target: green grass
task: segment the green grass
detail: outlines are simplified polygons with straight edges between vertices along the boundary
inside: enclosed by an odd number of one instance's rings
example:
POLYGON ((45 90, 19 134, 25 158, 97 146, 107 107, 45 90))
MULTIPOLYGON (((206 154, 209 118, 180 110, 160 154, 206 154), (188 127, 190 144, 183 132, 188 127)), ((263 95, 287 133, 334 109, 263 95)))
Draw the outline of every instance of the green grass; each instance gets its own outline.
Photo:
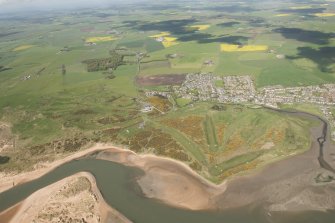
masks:
MULTIPOLYGON (((190 154, 203 165, 203 171, 209 168, 209 174, 213 177, 212 180, 216 181, 218 177, 229 169, 256 160, 261 165, 275 160, 283 156, 287 156, 293 153, 299 153, 308 149, 310 145, 308 126, 312 125, 309 120, 297 117, 292 117, 261 108, 255 109, 242 106, 231 106, 227 105, 224 111, 210 111, 210 105, 206 103, 198 103, 191 107, 183 107, 174 113, 170 113, 165 117, 168 119, 180 118, 185 116, 185 114, 203 117, 205 121, 203 122, 204 131, 203 136, 207 141, 207 145, 203 145, 199 146, 191 137, 187 136, 182 132, 171 127, 166 126, 160 122, 150 119, 150 123, 156 128, 158 128, 169 134, 180 143, 184 147, 186 152, 190 154), (218 138, 218 128, 224 124, 223 138, 218 138), (274 145, 269 150, 262 147, 272 141, 274 145), (276 136, 278 130, 280 136, 276 136)), ((198 128, 193 131, 200 131, 198 128)))
POLYGON ((239 56, 241 56, 241 53, 221 53, 219 61, 219 65, 217 67, 215 71, 215 74, 224 76, 239 75, 239 76, 244 75, 248 75, 257 76, 261 71, 261 67, 251 65, 247 65, 243 63, 241 63, 238 59, 239 56))
POLYGON ((256 82, 258 87, 272 85, 276 84, 280 84, 284 86, 315 85, 327 82, 334 82, 335 78, 332 74, 322 73, 314 69, 311 71, 301 68, 295 65, 291 62, 287 60, 279 60, 272 64, 268 62, 268 67, 262 70, 256 82), (314 75, 318 73, 320 75, 314 75))
POLYGON ((262 151, 258 151, 256 152, 252 152, 245 154, 237 156, 231 159, 221 163, 217 165, 212 166, 209 170, 209 171, 213 176, 217 176, 232 168, 236 167, 255 160, 261 156, 264 152, 262 151))
POLYGON ((211 114, 207 114, 204 123, 204 127, 208 144, 211 151, 217 151, 218 149, 219 144, 217 138, 217 134, 215 130, 215 126, 213 122, 213 120, 211 114))
POLYGON ((178 98, 175 100, 177 104, 179 107, 183 107, 191 103, 193 101, 191 99, 179 98, 178 98))
MULTIPOLYGON (((86 11, 78 16, 66 12, 49 14, 50 20, 42 18, 39 13, 24 21, 14 20, 4 20, 0 25, 3 31, 20 32, 9 36, 0 36, 0 65, 13 69, 0 72, 0 121, 11 123, 13 127, 12 132, 18 136, 18 150, 9 152, 10 162, 0 168, 27 168, 40 161, 52 159, 55 151, 47 148, 42 155, 29 157, 32 146, 44 145, 56 140, 63 140, 77 138, 86 138, 101 141, 101 131, 112 128, 119 128, 123 138, 127 138, 127 130, 140 131, 137 126, 145 119, 153 126, 172 136, 185 150, 190 156, 201 163, 203 176, 210 176, 209 172, 217 177, 222 173, 220 169, 227 170, 249 161, 256 160, 265 163, 273 160, 263 160, 269 155, 273 157, 283 156, 308 149, 310 141, 308 129, 310 122, 301 118, 288 116, 261 109, 252 109, 241 106, 227 106, 225 111, 211 111, 212 103, 195 103, 191 100, 179 98, 175 100, 176 106, 164 115, 145 116, 140 113, 141 102, 146 100, 141 89, 133 82, 138 75, 180 74, 198 72, 211 72, 215 75, 223 76, 234 75, 251 75, 258 87, 270 85, 296 86, 335 83, 335 72, 324 73, 320 70, 316 62, 306 58, 294 59, 277 59, 275 55, 280 54, 295 57, 298 52, 298 47, 311 47, 315 49, 325 46, 335 46, 335 41, 330 39, 328 44, 321 45, 286 38, 272 30, 279 27, 299 28, 329 33, 333 31, 334 18, 307 18, 303 20, 297 14, 290 17, 273 17, 277 12, 272 8, 255 1, 247 5, 258 10, 247 12, 225 12, 225 19, 215 17, 223 13, 203 8, 203 4, 193 4, 194 10, 202 9, 202 14, 192 14, 196 24, 211 24, 210 29, 195 33, 188 41, 180 41, 176 46, 165 48, 158 42, 148 36, 163 31, 170 31, 173 36, 180 38, 184 35, 168 25, 155 25, 171 19, 186 19, 184 3, 174 3, 173 10, 164 10, 160 14, 141 8, 128 13, 117 14, 111 9, 98 10, 92 9, 92 12, 103 12, 109 14, 106 20, 86 11), (144 52, 148 54, 143 60, 140 74, 136 64, 123 65, 113 72, 115 79, 110 79, 102 72, 87 72, 82 60, 109 57, 109 50, 118 46, 125 46, 132 52, 144 52), (165 118, 178 118, 186 115, 193 115, 203 117, 204 138, 208 145, 200 145, 188 136, 173 128, 167 127, 159 121, 165 118), (271 52, 240 52, 232 53, 220 52, 220 44, 231 37, 246 37, 241 43, 268 45, 271 52), (84 46, 84 39, 93 36, 103 36, 111 30, 119 32, 118 40, 98 44, 94 46, 84 46), (284 138, 268 151, 260 151, 262 146, 273 138, 264 139, 265 135, 271 130, 281 130, 284 138), (35 45, 31 49, 13 52, 14 47, 28 44, 35 45), (251 19, 264 19, 269 26, 250 24, 251 19), (238 23, 231 27, 225 27, 214 24, 233 21, 238 23), (206 67, 203 63, 207 60, 212 60, 214 65, 206 67), (66 75, 62 76, 60 67, 66 65, 66 75), (167 59, 167 54, 177 54, 176 59, 167 59), (66 45, 71 51, 59 53, 66 45), (28 75, 32 76, 28 81, 21 80, 28 75), (91 32, 84 32, 85 28, 93 28, 91 32), (219 136, 219 128, 225 128, 219 136), (103 125, 99 120, 108 120, 103 125), (38 76, 37 72, 44 69, 38 76)), ((282 106, 321 114, 315 106, 307 105, 282 106)), ((220 2, 208 2, 208 7, 228 6, 232 3, 220 2)), ((169 86, 152 86, 146 90, 169 91, 169 86)), ((278 7, 284 9, 290 6, 287 2, 278 2, 278 7)), ((115 141, 117 137, 104 136, 104 140, 115 141)), ((216 85, 221 88, 224 83, 217 81, 216 85)), ((327 10, 332 10, 334 6, 329 6, 327 10)))
POLYGON ((215 82, 215 86, 218 87, 223 88, 224 86, 224 81, 222 80, 216 80, 215 82))
POLYGON ((319 107, 315 105, 309 104, 297 104, 293 105, 281 105, 280 107, 284 109, 289 109, 293 110, 304 111, 313 114, 321 116, 323 116, 323 114, 319 107))
POLYGON ((206 165, 207 163, 206 159, 202 150, 201 147, 187 137, 186 135, 182 134, 174 129, 167 126, 163 125, 158 122, 155 122, 151 120, 147 120, 153 127, 161 129, 162 131, 167 133, 174 137, 184 148, 185 148, 187 153, 191 154, 195 159, 201 163, 201 164, 206 165))

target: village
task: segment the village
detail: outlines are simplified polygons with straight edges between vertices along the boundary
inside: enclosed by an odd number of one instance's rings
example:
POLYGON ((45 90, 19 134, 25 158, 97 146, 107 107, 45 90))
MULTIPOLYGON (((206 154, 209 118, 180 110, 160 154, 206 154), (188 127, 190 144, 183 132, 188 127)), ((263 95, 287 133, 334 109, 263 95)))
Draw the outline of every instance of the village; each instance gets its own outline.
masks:
MULTIPOLYGON (((223 77, 205 73, 198 74, 188 74, 181 86, 173 86, 171 92, 161 92, 151 91, 146 93, 147 96, 152 95, 160 95, 166 97, 171 97, 172 94, 179 98, 189 99, 193 101, 210 101, 222 103, 234 103, 232 104, 246 103, 270 107, 276 108, 281 104, 310 104, 317 105, 329 123, 332 129, 335 129, 335 114, 332 113, 335 103, 335 84, 327 84, 311 86, 291 87, 284 87, 279 85, 273 86, 268 86, 256 89, 251 76, 225 76, 223 77)), ((335 139, 335 131, 331 133, 333 141, 335 139)))

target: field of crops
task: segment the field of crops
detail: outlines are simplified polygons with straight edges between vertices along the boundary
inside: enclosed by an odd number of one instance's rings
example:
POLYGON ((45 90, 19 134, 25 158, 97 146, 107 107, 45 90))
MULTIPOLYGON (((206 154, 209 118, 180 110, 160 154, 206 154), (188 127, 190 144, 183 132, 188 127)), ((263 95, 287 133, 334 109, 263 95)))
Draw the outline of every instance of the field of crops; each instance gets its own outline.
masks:
POLYGON ((110 36, 104 36, 100 37, 92 37, 86 38, 86 42, 91 42, 95 43, 100 42, 104 42, 113 41, 117 39, 117 38, 110 36))
MULTIPOLYGON (((0 25, 4 32, 0 33, 0 125, 7 122, 11 129, 11 136, 16 139, 16 150, 5 151, 5 155, 10 157, 9 162, 0 166, 0 170, 31 168, 40 161, 52 160, 55 154, 60 155, 79 149, 96 142, 112 142, 128 146, 135 151, 153 153, 182 160, 208 178, 217 182, 224 178, 258 167, 275 160, 308 149, 309 143, 307 128, 310 124, 307 120, 291 118, 265 110, 236 105, 224 105, 225 111, 212 110, 212 102, 196 103, 190 98, 166 98, 155 95, 147 98, 144 93, 149 90, 169 91, 184 81, 186 74, 204 72, 219 76, 250 75, 258 88, 271 85, 294 86, 316 85, 326 83, 335 83, 334 41, 335 7, 331 0, 325 5, 316 2, 305 4, 289 1, 278 1, 276 9, 256 1, 238 4, 221 1, 208 1, 206 5, 193 3, 176 2, 165 8, 158 2, 150 6, 132 7, 131 13, 109 8, 83 11, 73 14, 69 12, 43 14, 37 13, 22 21, 19 16, 13 21, 2 19, 0 25), (150 113, 140 112, 147 104, 158 108, 150 113), (113 52, 117 52, 120 57, 115 59, 113 52), (116 59, 117 67, 112 64, 116 59), (25 24, 18 26, 19 21, 25 24), (28 154, 34 155, 27 159, 28 154)), ((317 113, 318 109, 307 105, 299 106, 291 105, 296 108, 317 113)), ((217 82, 217 86, 222 86, 223 82, 217 82)))
POLYGON ((264 51, 268 50, 268 46, 264 45, 248 45, 244 46, 229 44, 221 44, 221 51, 226 52, 245 52, 252 51, 250 52, 257 51, 264 51))

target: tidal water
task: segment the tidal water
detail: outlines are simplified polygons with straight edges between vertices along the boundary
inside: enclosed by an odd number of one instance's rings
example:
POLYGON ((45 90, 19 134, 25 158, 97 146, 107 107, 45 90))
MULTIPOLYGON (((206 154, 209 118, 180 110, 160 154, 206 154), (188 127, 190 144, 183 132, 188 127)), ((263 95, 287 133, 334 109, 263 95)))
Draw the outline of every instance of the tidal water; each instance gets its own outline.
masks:
POLYGON ((292 214, 285 213, 265 214, 260 206, 246 207, 231 210, 219 211, 192 211, 181 209, 171 207, 156 200, 147 198, 142 194, 140 189, 136 182, 136 178, 141 176, 144 173, 138 169, 109 161, 99 160, 92 158, 86 158, 66 163, 38 179, 16 186, 11 189, 0 194, 0 212, 12 206, 26 198, 34 192, 55 182, 79 172, 86 171, 92 173, 95 177, 99 188, 106 202, 129 219, 135 223, 212 223, 262 223, 273 222, 316 223, 335 223, 335 212, 307 212, 292 214))

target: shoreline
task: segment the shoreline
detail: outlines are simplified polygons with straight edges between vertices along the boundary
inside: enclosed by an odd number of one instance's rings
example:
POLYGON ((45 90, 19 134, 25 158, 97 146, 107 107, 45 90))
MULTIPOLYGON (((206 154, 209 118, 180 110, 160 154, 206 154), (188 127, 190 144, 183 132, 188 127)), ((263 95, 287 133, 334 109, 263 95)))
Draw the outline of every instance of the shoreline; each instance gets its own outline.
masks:
MULTIPOLYGON (((98 159, 111 161, 128 166, 136 167, 144 171, 145 174, 136 180, 146 197, 156 199, 166 204, 179 208, 191 210, 220 210, 244 206, 254 203, 268 203, 267 211, 285 210, 287 211, 325 209, 335 204, 335 199, 327 203, 323 203, 319 201, 313 201, 314 197, 300 193, 302 189, 309 191, 317 190, 322 194, 333 194, 329 190, 328 186, 334 185, 334 182, 329 184, 317 185, 314 180, 317 173, 326 173, 326 170, 321 168, 317 158, 319 154, 318 139, 322 125, 310 129, 312 142, 311 147, 305 152, 267 165, 252 172, 247 175, 237 176, 229 179, 218 185, 208 181, 184 163, 170 158, 162 157, 150 154, 137 154, 130 150, 108 144, 97 144, 87 149, 71 155, 60 160, 48 164, 44 167, 31 172, 18 174, 15 179, 20 179, 20 183, 24 182, 31 176, 30 180, 35 179, 45 174, 55 168, 67 162, 90 155, 98 159), (294 193, 294 197, 289 196, 290 193, 294 193)), ((0 183, 0 192, 5 188, 9 189, 11 185, 8 187, 10 175, 6 181, 0 183)), ((89 182, 96 184, 94 177, 89 182)), ((324 145, 329 148, 329 141, 324 145)), ((20 203, 6 210, 8 211, 20 203)), ((330 151, 326 150, 327 156, 330 151)))
POLYGON ((106 203, 97 185, 94 177, 91 173, 85 172, 81 172, 65 178, 52 184, 38 190, 22 201, 15 205, 0 213, 0 219, 4 219, 3 223, 13 223, 18 222, 27 223, 31 222, 38 214, 44 206, 48 204, 48 198, 62 187, 73 180, 83 177, 87 179, 90 183, 91 187, 90 191, 94 195, 97 207, 101 218, 101 222, 106 222, 111 216, 114 218, 119 220, 123 223, 132 223, 123 215, 106 203))
POLYGON ((114 148, 99 152, 95 158, 98 159, 111 161, 138 168, 144 171, 144 176, 140 177, 137 182, 146 197, 156 199, 168 205, 184 209, 193 210, 212 210, 216 209, 215 197, 216 197, 225 192, 227 185, 227 181, 225 181, 220 184, 215 184, 204 178, 184 163, 170 158, 161 157, 149 154, 137 154, 129 150, 121 150, 118 148, 114 148), (194 199, 195 195, 197 199, 194 199))
MULTIPOLYGON (((184 209, 195 210, 215 209, 215 204, 211 201, 216 196, 224 192, 227 186, 226 181, 218 185, 211 182, 204 178, 184 163, 180 161, 165 157, 161 157, 149 154, 138 154, 128 149, 124 149, 111 144, 97 144, 89 148, 56 161, 42 164, 41 167, 36 170, 16 175, 7 175, 3 176, 0 186, 0 193, 5 191, 13 187, 12 181, 16 181, 14 186, 30 181, 34 180, 44 175, 65 163, 96 153, 98 154, 109 153, 109 157, 97 157, 97 159, 108 160, 128 166, 139 168, 145 172, 145 176, 137 181, 145 196, 149 198, 155 198, 169 205, 184 209), (188 191, 182 190, 181 185, 170 182, 159 185, 155 183, 157 194, 152 194, 147 188, 154 178, 164 175, 164 181, 169 178, 173 180, 181 177, 181 172, 184 180, 182 185, 188 187, 188 191), (198 202, 194 202, 193 197, 195 195, 199 196, 198 193, 202 194, 202 199, 198 202), (169 191, 169 193, 161 193, 164 191, 169 191), (174 190, 170 188, 175 186, 174 190), (147 180, 140 181, 144 178, 147 180)), ((96 183, 94 178, 95 185, 96 183)))
POLYGON ((167 162, 171 164, 175 164, 179 166, 189 172, 189 174, 197 178, 198 178, 198 180, 203 182, 203 183, 215 188, 220 189, 226 184, 226 180, 219 184, 216 184, 208 180, 189 167, 188 165, 181 161, 166 157, 154 155, 155 154, 138 154, 128 149, 124 149, 117 147, 115 147, 107 149, 103 150, 100 150, 100 152, 125 153, 130 153, 128 154, 132 156, 131 157, 127 159, 122 159, 118 160, 118 158, 105 157, 104 158, 102 154, 102 157, 97 157, 97 159, 107 160, 123 164, 127 166, 131 166, 143 169, 144 170, 149 169, 148 167, 149 165, 150 167, 149 162, 153 162, 158 161, 167 162))
POLYGON ((10 223, 15 216, 17 215, 21 208, 24 201, 22 201, 13 206, 9 208, 2 212, 0 212, 0 219, 4 220, 3 221, 3 223, 10 223))
POLYGON ((56 160, 55 161, 36 164, 37 168, 34 170, 26 172, 21 172, 15 175, 16 174, 10 173, 0 173, 1 182, 0 183, 0 193, 1 193, 13 187, 26 182, 31 181, 36 179, 67 162, 83 157, 90 153, 95 152, 101 151, 106 149, 115 147, 115 145, 109 144, 100 144, 98 143, 87 149, 72 154, 56 160))

